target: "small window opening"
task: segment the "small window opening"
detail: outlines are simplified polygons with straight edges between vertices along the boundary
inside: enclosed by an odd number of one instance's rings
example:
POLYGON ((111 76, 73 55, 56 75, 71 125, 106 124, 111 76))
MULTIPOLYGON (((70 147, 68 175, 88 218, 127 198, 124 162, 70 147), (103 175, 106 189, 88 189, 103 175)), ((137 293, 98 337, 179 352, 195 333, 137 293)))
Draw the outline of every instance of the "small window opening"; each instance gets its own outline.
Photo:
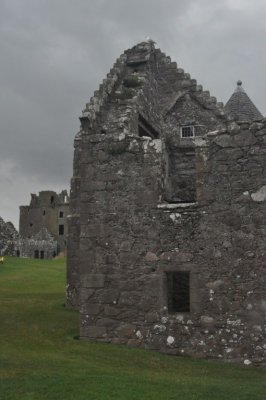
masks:
POLYGON ((35 259, 39 259, 39 250, 35 250, 34 253, 34 257, 35 259))
POLYGON ((50 200, 50 204, 53 204, 54 202, 54 196, 51 196, 50 200))
POLYGON ((166 272, 167 282, 167 294, 168 310, 170 313, 177 312, 190 312, 190 272, 185 271, 166 272))
POLYGON ((182 126, 181 129, 181 138, 186 138, 195 137, 195 127, 193 126, 182 126))
POLYGON ((20 250, 17 250, 16 253, 17 257, 20 257, 20 250))
POLYGON ((64 213, 65 212, 61 211, 59 213, 59 218, 63 218, 64 217, 64 213))
POLYGON ((43 259, 44 259, 44 251, 42 251, 44 250, 40 251, 40 258, 43 259))
POLYGON ((47 211, 43 210, 43 216, 45 216, 46 212, 47 211))
POLYGON ((186 125, 180 127, 180 134, 181 138, 189 138, 193 137, 202 136, 205 132, 206 134, 206 127, 203 125, 186 125))
POLYGON ((34 226, 33 225, 33 223, 30 223, 30 227, 34 226))
POLYGON ((64 225, 59 225, 59 235, 64 235, 64 225))

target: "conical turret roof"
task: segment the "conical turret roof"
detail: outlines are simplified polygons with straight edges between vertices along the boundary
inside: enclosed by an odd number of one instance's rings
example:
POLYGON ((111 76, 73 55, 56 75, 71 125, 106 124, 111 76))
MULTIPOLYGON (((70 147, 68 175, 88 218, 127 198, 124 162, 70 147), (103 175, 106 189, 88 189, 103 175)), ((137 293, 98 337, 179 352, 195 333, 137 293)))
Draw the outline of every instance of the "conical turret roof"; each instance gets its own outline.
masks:
POLYGON ((250 121, 259 120, 263 118, 262 114, 260 112, 254 104, 246 93, 242 86, 242 81, 239 80, 237 83, 237 86, 234 92, 228 101, 225 106, 226 111, 238 121, 250 121))

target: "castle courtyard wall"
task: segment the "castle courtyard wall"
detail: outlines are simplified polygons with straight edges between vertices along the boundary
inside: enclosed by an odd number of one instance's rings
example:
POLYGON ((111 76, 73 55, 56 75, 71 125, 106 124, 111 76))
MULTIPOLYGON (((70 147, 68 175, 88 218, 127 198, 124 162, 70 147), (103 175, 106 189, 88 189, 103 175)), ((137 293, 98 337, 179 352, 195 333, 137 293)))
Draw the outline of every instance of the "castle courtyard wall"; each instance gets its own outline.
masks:
POLYGON ((196 202, 168 203, 164 201, 165 164, 167 149, 163 138, 152 140, 148 138, 125 137, 121 140, 114 140, 113 136, 93 134, 87 136, 82 146, 87 146, 86 158, 80 165, 81 177, 80 209, 79 222, 80 236, 76 238, 73 257, 79 262, 79 277, 74 284, 69 280, 69 299, 73 295, 72 291, 76 290, 76 302, 79 306, 81 315, 80 338, 139 346, 175 354, 201 357, 239 360, 257 363, 265 363, 266 345, 266 281, 265 263, 266 207, 266 123, 240 126, 233 124, 226 130, 214 132, 194 140, 195 160, 196 202), (169 312, 169 289, 166 278, 174 272, 186 272, 189 276, 189 312, 169 312))

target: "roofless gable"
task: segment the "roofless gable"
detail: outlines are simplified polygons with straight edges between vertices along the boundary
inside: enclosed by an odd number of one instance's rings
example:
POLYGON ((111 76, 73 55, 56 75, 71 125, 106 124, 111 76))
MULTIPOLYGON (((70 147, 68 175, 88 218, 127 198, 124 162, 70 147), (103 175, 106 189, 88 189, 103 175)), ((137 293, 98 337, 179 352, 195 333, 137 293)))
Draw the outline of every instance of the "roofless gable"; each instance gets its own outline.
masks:
POLYGON ((80 310, 80 338, 84 339, 125 344, 178 354, 241 360, 264 361, 266 284, 265 263, 265 242, 266 238, 264 218, 266 211, 266 162, 265 158, 266 144, 265 123, 237 124, 225 113, 222 105, 170 59, 149 40, 137 45, 123 53, 83 111, 81 119, 81 130, 75 140, 74 166, 71 184, 70 213, 68 221, 67 304, 80 310))

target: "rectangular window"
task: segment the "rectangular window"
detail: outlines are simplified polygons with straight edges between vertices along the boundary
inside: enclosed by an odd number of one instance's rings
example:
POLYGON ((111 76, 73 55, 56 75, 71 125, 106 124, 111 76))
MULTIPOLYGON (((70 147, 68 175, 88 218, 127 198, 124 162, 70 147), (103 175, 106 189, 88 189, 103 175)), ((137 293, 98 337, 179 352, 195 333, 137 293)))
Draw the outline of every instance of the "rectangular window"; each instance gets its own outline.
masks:
POLYGON ((59 225, 59 235, 64 235, 64 225, 59 225))
POLYGON ((59 213, 59 218, 63 218, 64 217, 64 213, 65 212, 61 211, 59 213))
POLYGON ((177 312, 190 312, 190 273, 186 271, 176 271, 174 272, 166 272, 167 282, 167 294, 168 310, 170 313, 177 312))
POLYGON ((44 251, 40 251, 40 258, 43 259, 44 259, 44 251))
POLYGON ((34 257, 35 259, 39 259, 39 252, 40 251, 36 250, 34 252, 34 257))
POLYGON ((181 138, 186 138, 195 137, 195 127, 193 126, 182 126, 181 129, 181 138))

